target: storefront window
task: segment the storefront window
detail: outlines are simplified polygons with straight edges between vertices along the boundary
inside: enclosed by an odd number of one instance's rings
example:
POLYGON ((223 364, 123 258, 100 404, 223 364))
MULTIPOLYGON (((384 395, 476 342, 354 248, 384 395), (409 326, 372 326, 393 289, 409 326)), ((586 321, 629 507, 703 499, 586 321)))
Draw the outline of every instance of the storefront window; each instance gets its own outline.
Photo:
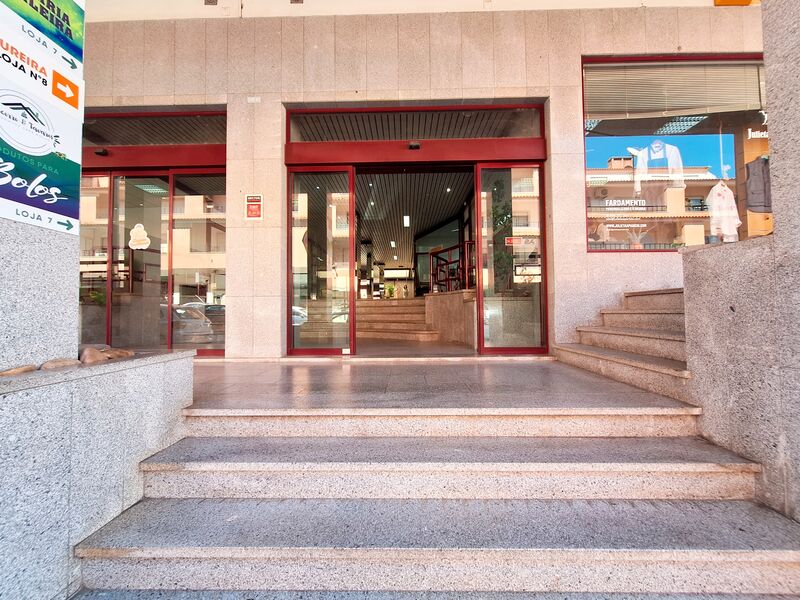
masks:
POLYGON ((225 334, 226 179, 224 174, 173 175, 172 209, 170 213, 170 176, 168 172, 145 176, 87 175, 82 178, 81 203, 81 259, 80 270, 81 342, 85 344, 110 343, 116 347, 146 350, 173 348, 207 350, 224 350, 225 334))
POLYGON ((81 184, 80 209, 80 312, 82 328, 82 342, 88 344, 104 344, 106 340, 106 312, 109 239, 108 224, 109 196, 109 177, 105 176, 82 177, 81 184))
POLYGON ((173 272, 172 342, 174 348, 224 349, 225 333, 225 258, 226 226, 225 177, 221 175, 184 175, 174 177, 172 262, 173 272))
POLYGON ((686 246, 732 242, 773 232, 769 177, 769 134, 762 65, 752 62, 690 62, 667 63, 586 64, 584 69, 585 91, 585 111, 586 189, 589 249, 618 251, 671 250, 686 246))

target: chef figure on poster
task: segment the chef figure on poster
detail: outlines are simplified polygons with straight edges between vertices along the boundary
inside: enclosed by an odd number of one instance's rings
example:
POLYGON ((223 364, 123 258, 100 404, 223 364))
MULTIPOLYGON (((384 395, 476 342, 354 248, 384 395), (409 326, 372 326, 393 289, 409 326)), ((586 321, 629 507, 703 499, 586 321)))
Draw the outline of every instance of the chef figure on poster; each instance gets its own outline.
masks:
POLYGON ((628 152, 635 158, 634 181, 634 192, 637 197, 643 197, 648 200, 647 204, 653 206, 661 205, 663 201, 664 189, 669 188, 685 188, 683 160, 679 148, 660 139, 656 138, 647 146, 641 149, 629 147, 628 152), (653 173, 657 170, 668 173, 668 179, 654 177, 653 173))

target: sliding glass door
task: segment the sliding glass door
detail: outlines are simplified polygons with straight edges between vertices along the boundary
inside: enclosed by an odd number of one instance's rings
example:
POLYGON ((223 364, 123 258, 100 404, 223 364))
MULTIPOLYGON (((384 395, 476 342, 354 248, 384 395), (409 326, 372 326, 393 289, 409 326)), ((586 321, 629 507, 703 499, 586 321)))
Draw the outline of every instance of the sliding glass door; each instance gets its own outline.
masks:
POLYGON ((311 170, 297 169, 290 170, 289 243, 289 352, 293 354, 347 354, 354 352, 353 317, 354 297, 354 248, 351 224, 353 220, 353 174, 351 168, 334 168, 316 167, 311 170))
POLYGON ((546 286, 544 252, 545 244, 541 168, 536 165, 479 164, 476 170, 478 222, 478 268, 479 272, 478 299, 479 322, 478 329, 479 352, 487 354, 547 353, 546 322, 546 286))

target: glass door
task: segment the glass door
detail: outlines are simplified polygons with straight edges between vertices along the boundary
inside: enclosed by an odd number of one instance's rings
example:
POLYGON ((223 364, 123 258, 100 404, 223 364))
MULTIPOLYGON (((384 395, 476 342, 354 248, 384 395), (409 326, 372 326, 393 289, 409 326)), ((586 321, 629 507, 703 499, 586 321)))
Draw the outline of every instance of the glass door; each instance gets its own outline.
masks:
POLYGON ((170 184, 168 175, 147 176, 115 176, 113 183, 113 219, 111 273, 112 284, 111 325, 111 340, 115 347, 137 349, 164 349, 168 347, 168 249, 170 184))
POLYGON ((354 296, 353 276, 355 265, 354 256, 354 240, 351 225, 354 212, 353 173, 351 167, 316 167, 312 169, 296 168, 289 171, 289 294, 289 354, 350 354, 354 349, 354 296))
POLYGON ((478 236, 478 308, 480 319, 478 330, 479 352, 486 354, 547 353, 546 316, 546 285, 544 252, 545 246, 541 167, 534 165, 478 164, 476 173, 478 236))

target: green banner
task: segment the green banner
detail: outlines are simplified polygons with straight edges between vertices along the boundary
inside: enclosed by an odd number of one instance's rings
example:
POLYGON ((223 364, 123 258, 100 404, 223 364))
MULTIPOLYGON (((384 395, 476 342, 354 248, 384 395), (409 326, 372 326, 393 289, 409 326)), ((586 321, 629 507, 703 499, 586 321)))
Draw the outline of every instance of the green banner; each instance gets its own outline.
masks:
POLYGON ((4 4, 60 46, 75 58, 83 63, 84 31, 84 9, 73 0, 0 0, 4 4))

